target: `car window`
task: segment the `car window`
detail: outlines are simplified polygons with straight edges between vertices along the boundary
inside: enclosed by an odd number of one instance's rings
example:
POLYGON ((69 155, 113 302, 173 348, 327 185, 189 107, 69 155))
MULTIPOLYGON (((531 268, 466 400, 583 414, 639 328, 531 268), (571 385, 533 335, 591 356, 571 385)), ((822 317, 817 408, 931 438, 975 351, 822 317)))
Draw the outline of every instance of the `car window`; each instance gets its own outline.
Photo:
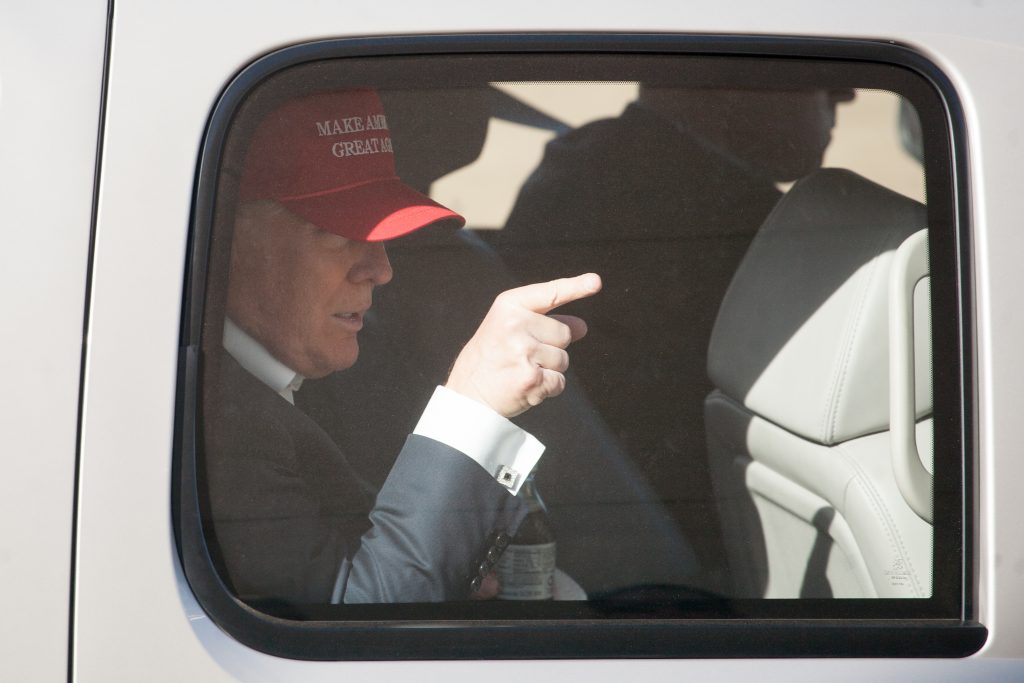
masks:
MULTIPOLYGON (((185 431, 179 530, 190 583, 209 610, 243 640, 289 656, 348 657, 382 624, 444 624, 439 639, 484 622, 521 628, 532 655, 548 656, 537 621, 571 630, 593 653, 614 652, 603 626, 696 627, 705 620, 807 619, 955 621, 964 613, 965 364, 952 149, 943 93, 913 69, 863 61, 672 54, 507 54, 298 59, 256 66, 232 88, 214 115, 199 183, 190 346, 197 360, 185 431)), ((667 635, 651 653, 676 653, 667 635)))

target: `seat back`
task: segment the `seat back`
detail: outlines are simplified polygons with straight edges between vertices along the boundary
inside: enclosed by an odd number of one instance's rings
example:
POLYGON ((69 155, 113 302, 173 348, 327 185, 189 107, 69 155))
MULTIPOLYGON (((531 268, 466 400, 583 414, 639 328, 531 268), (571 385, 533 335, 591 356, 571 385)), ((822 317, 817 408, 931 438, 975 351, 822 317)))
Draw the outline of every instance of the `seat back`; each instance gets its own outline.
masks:
MULTIPOLYGON (((893 474, 890 428, 890 282, 896 249, 910 236, 927 228, 924 206, 844 170, 823 169, 797 183, 773 211, 753 241, 724 298, 709 344, 708 371, 715 389, 705 400, 709 453, 737 597, 921 597, 931 595, 931 526, 907 504, 893 474)), ((911 425, 924 466, 930 468, 931 428, 930 320, 927 279, 916 287, 913 323, 916 362, 906 381, 914 381, 911 425)))

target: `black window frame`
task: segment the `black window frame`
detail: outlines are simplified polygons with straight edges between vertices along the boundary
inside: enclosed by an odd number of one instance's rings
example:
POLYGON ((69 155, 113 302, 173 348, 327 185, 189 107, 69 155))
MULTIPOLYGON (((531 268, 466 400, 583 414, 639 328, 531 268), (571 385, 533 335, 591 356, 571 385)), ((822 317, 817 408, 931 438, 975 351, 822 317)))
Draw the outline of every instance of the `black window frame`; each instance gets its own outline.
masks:
POLYGON ((975 393, 969 198, 964 116, 953 85, 937 66, 913 49, 886 41, 775 37, 638 34, 513 34, 411 36, 328 40, 293 46, 268 54, 241 70, 224 90, 209 119, 197 167, 181 331, 172 512, 180 560, 194 594, 215 623, 245 645, 273 655, 310 660, 534 658, 697 657, 961 657, 980 650, 988 631, 977 622, 975 393), (936 566, 934 597, 920 600, 864 599, 848 610, 839 600, 764 600, 693 603, 680 611, 603 612, 584 606, 570 613, 535 609, 508 620, 497 606, 481 605, 464 614, 450 612, 442 619, 431 605, 344 607, 346 621, 332 621, 332 607, 298 620, 264 614, 234 597, 218 576, 202 534, 196 476, 200 344, 218 171, 231 118, 251 91, 268 78, 291 67, 332 59, 511 54, 562 55, 675 55, 793 61, 831 70, 847 62, 874 69, 883 86, 889 72, 896 81, 917 83, 918 95, 936 100, 924 114, 943 118, 926 120, 925 156, 932 272, 951 276, 932 278, 933 318, 958 334, 933 335, 934 357, 957 362, 935 364, 935 390, 955 390, 954 411, 936 401, 936 440, 961 453, 961 472, 936 481, 937 494, 959 502, 957 506, 936 506, 936 547, 958 552, 962 560, 949 571, 936 566), (827 603, 835 617, 820 618, 822 603, 827 603), (921 603, 911 617, 901 605, 921 603), (754 603, 772 603, 767 611, 754 603))

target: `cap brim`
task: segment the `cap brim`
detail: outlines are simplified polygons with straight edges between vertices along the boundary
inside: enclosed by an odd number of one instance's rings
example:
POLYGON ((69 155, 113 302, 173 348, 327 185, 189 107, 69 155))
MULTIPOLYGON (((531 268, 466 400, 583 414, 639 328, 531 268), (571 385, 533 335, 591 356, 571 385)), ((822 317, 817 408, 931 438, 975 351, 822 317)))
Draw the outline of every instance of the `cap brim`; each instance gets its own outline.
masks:
POLYGON ((287 209, 321 229, 350 239, 370 242, 390 240, 439 222, 451 222, 453 228, 460 228, 466 223, 463 217, 404 184, 398 179, 376 181, 354 187, 297 199, 279 200, 287 209))

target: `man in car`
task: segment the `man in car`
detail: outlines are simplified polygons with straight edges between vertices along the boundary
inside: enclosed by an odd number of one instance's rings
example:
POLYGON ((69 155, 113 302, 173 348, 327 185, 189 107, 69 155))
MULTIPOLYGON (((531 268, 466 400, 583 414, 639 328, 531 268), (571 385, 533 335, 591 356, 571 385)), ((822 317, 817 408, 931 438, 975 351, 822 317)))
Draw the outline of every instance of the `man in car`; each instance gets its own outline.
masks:
POLYGON ((383 243, 424 227, 446 223, 462 225, 461 217, 401 183, 395 175, 391 140, 380 100, 372 90, 349 90, 295 98, 274 109, 254 130, 240 173, 221 348, 210 343, 204 373, 204 419, 205 529, 214 560, 235 593, 245 600, 289 603, 436 601, 492 593, 484 581, 527 509, 515 494, 540 457, 543 446, 508 420, 564 390, 568 345, 587 332, 582 319, 547 314, 559 305, 597 293, 602 281, 594 274, 526 286, 502 293, 457 358, 444 387, 438 387, 379 492, 357 473, 336 443, 293 404, 303 379, 318 378, 353 366, 359 355, 358 335, 372 304, 373 289, 390 281, 392 272, 383 243))

